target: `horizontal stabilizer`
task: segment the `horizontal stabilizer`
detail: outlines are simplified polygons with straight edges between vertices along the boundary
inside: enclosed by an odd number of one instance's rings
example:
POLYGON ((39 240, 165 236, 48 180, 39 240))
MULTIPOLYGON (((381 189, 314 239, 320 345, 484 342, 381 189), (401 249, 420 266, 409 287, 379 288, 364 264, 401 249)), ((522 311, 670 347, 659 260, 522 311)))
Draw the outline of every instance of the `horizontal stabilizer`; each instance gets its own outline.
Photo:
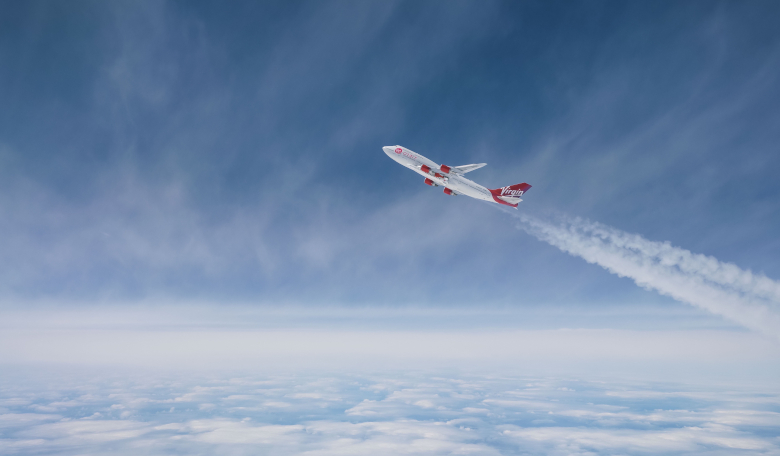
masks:
POLYGON ((522 201, 522 199, 518 197, 500 196, 496 198, 498 198, 510 204, 511 205, 515 205, 522 201))

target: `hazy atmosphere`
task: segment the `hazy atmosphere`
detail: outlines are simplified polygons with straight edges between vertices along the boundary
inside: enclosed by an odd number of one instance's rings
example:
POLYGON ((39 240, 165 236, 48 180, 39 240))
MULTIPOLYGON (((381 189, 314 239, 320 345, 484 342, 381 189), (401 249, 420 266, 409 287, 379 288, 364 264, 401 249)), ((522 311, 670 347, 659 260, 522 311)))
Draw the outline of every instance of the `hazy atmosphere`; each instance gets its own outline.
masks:
POLYGON ((536 1, 315 1, 212 2, 180 1, 0 1, 0 454, 33 454, 780 454, 780 46, 780 2, 751 0, 674 2, 536 1), (443 192, 388 158, 381 147, 399 145, 449 166, 488 163, 467 177, 490 189, 526 181, 532 186, 517 210, 443 192))

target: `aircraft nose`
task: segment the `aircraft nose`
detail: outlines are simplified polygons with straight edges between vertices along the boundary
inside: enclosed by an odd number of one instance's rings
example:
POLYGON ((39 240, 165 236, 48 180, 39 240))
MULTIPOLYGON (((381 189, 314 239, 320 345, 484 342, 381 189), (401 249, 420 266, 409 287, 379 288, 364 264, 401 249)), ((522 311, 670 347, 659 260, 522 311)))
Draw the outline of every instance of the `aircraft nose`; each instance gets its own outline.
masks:
POLYGON ((383 146, 383 151, 388 155, 392 156, 391 154, 395 153, 394 152, 395 147, 393 146, 385 146, 384 148, 383 146))

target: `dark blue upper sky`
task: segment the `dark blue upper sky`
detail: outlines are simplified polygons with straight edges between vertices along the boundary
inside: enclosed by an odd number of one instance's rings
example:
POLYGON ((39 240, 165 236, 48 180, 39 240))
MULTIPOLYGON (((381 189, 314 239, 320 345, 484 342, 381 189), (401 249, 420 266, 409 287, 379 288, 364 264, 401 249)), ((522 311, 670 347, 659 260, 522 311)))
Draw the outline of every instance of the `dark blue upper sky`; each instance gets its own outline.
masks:
POLYGON ((780 4, 774 1, 529 2, 59 2, 7 1, 0 5, 0 298, 8 304, 33 301, 92 302, 160 299, 283 304, 493 305, 670 305, 669 301, 515 230, 505 215, 476 200, 447 197, 386 157, 381 146, 400 144, 445 164, 489 163, 469 177, 491 188, 525 181, 534 185, 519 210, 580 216, 715 257, 775 278, 780 277, 780 178, 780 4))

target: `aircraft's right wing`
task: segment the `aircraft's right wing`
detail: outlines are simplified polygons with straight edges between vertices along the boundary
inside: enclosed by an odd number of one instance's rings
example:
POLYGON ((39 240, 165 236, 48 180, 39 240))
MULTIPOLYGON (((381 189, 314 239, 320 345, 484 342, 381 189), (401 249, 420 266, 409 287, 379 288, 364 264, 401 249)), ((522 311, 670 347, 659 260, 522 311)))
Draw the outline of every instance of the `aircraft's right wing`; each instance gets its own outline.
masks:
POLYGON ((474 164, 452 167, 450 172, 452 172, 461 175, 473 171, 482 167, 486 166, 486 163, 479 164, 474 164))

